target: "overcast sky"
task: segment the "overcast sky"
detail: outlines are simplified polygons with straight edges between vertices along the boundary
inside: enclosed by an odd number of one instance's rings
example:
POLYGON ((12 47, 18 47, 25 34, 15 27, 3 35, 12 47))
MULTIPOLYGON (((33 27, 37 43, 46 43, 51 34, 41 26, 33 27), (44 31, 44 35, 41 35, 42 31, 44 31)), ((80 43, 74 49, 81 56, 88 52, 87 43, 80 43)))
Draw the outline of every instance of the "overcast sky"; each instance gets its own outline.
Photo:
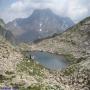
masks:
POLYGON ((16 18, 24 18, 30 16, 30 14, 34 11, 32 10, 39 9, 50 8, 54 12, 59 15, 61 16, 65 16, 69 17, 75 22, 77 22, 88 16, 90 16, 90 0, 0 0, 0 18, 3 18, 5 22, 8 22, 14 20, 16 18))

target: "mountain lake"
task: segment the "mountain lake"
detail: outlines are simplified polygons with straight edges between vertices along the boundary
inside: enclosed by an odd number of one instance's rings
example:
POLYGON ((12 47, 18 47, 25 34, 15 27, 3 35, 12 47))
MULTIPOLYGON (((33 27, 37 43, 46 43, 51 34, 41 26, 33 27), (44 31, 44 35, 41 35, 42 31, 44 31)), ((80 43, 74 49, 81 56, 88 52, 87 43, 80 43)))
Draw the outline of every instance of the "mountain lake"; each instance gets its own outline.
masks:
POLYGON ((28 57, 32 56, 31 57, 32 59, 36 61, 43 66, 49 69, 54 70, 61 70, 66 68, 67 66, 68 68, 69 63, 63 55, 59 55, 53 54, 47 52, 33 51, 34 52, 29 52, 25 55, 28 57))

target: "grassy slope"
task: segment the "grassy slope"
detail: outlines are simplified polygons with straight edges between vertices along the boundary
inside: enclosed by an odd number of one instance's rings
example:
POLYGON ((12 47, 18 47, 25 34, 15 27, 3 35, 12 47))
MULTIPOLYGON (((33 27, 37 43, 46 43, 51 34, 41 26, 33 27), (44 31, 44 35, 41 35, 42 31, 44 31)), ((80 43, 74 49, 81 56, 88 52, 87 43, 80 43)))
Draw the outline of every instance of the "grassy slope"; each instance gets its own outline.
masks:
MULTIPOLYGON (((72 28, 66 32, 65 31, 62 35, 54 37, 54 38, 47 39, 35 45, 31 46, 32 50, 40 50, 47 51, 55 53, 62 54, 66 55, 67 58, 73 60, 71 61, 80 60, 79 63, 80 64, 75 64, 71 66, 64 72, 63 72, 66 78, 67 78, 65 81, 64 75, 62 78, 59 73, 57 76, 49 72, 50 71, 46 69, 37 63, 29 59, 23 58, 21 54, 20 55, 20 51, 18 52, 9 45, 4 41, 2 41, 0 42, 2 47, 0 47, 1 48, 0 51, 2 55, 0 57, 0 64, 5 64, 2 69, 3 73, 0 73, 0 87, 7 86, 16 87, 20 89, 21 90, 64 90, 60 88, 62 87, 60 86, 69 86, 63 89, 65 90, 69 87, 71 86, 72 87, 71 90, 76 90, 74 89, 78 88, 78 90, 86 90, 83 88, 89 88, 90 82, 90 64, 89 55, 90 57, 89 50, 90 50, 88 46, 88 48, 86 48, 89 43, 89 30, 86 28, 90 28, 87 26, 83 27, 83 24, 85 24, 85 22, 81 22, 81 23, 72 28), (18 61, 20 62, 16 64, 15 65, 15 69, 13 64, 17 62, 18 61), (8 57, 6 51, 10 52, 8 57), (7 62, 1 62, 3 61, 9 61, 7 62), (2 56, 4 55, 5 57, 2 56), (2 51, 3 49, 3 53, 2 51), (11 71, 10 69, 11 67, 11 71), (21 56, 18 56, 19 55, 21 56), (21 59, 22 58, 24 59, 21 59)), ((69 88, 68 90, 70 90, 69 88)))

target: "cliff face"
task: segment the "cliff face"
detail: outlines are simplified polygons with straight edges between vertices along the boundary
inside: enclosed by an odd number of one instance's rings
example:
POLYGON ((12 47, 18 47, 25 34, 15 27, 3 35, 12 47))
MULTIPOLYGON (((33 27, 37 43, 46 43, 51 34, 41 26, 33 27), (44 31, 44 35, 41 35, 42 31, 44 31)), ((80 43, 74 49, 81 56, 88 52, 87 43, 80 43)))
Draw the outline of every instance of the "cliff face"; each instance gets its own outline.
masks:
POLYGON ((11 32, 5 28, 5 24, 3 20, 1 18, 0 20, 0 39, 5 39, 14 45, 15 45, 16 41, 15 38, 11 32))

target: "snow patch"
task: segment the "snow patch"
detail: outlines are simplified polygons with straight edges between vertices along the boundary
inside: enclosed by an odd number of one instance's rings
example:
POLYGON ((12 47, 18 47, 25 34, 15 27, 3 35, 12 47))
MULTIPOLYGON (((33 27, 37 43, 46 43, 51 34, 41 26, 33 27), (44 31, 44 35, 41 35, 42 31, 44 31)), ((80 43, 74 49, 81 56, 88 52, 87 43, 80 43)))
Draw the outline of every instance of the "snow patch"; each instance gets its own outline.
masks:
POLYGON ((42 30, 43 29, 38 30, 41 32, 42 30))
POLYGON ((16 21, 14 24, 15 28, 17 25, 16 21))
POLYGON ((42 23, 40 23, 40 27, 42 27, 42 23))

